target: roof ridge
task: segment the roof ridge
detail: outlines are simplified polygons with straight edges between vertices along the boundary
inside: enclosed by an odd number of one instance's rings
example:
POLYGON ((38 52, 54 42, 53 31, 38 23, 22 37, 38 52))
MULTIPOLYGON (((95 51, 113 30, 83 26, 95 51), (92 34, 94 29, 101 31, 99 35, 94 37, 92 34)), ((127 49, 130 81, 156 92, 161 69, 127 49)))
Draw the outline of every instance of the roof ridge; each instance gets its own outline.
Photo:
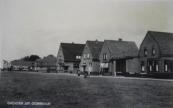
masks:
POLYGON ((104 40, 107 41, 120 42, 131 42, 136 43, 133 41, 125 41, 113 40, 104 40))
POLYGON ((150 30, 147 32, 159 33, 164 33, 169 34, 173 34, 173 33, 169 32, 165 32, 155 31, 150 31, 150 30))
POLYGON ((71 44, 80 45, 84 45, 86 44, 76 43, 60 43, 63 44, 71 44))
MULTIPOLYGON (((87 42, 96 42, 92 40, 91 40, 87 40, 87 42)), ((99 42, 105 42, 103 41, 96 41, 99 42)))

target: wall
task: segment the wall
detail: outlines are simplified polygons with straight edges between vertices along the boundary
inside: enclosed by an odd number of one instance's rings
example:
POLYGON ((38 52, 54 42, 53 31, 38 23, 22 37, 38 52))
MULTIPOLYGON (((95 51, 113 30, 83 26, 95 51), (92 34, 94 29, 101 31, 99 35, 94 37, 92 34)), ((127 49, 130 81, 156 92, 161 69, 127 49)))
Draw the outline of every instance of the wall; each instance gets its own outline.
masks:
POLYGON ((64 57, 62 47, 60 45, 57 57, 57 61, 56 66, 57 64, 57 70, 63 70, 62 66, 61 68, 59 63, 62 62, 60 63, 64 63, 64 57))
POLYGON ((154 58, 152 59, 157 58, 159 58, 159 54, 160 54, 159 48, 156 42, 150 35, 151 34, 147 34, 142 43, 141 44, 139 51, 139 69, 138 69, 140 73, 141 71, 141 61, 145 61, 145 72, 147 72, 147 58, 154 58), (153 44, 155 47, 155 54, 153 57, 152 52, 152 48, 153 44), (144 47, 147 47, 147 55, 145 58, 144 53, 144 47))
POLYGON ((133 58, 135 59, 130 59, 126 60, 126 72, 132 72, 139 73, 139 64, 140 64, 138 60, 138 58, 133 58))
MULTIPOLYGON (((100 53, 99 59, 100 61, 100 63, 107 62, 109 62, 111 55, 109 50, 105 42, 104 43, 102 49, 100 53), (103 60, 103 54, 106 53, 107 53, 107 60, 103 60)), ((109 71, 111 71, 111 67, 112 68, 110 64, 109 65, 109 71)), ((98 70, 101 71, 101 68, 98 70)))
POLYGON ((73 69, 73 62, 66 62, 63 64, 70 66, 68 68, 68 72, 73 71, 74 67, 73 69))
MULTIPOLYGON (((80 71, 83 71, 83 66, 82 68, 83 63, 86 63, 87 67, 86 65, 85 71, 89 71, 89 63, 92 63, 93 66, 92 59, 94 58, 92 56, 89 48, 87 43, 86 43, 83 53, 81 57, 80 67, 79 65, 80 69, 80 71), (90 54, 90 58, 87 58, 87 54, 90 54), (86 58, 84 60, 84 54, 86 54, 86 58)), ((91 68, 91 70, 92 70, 92 69, 91 68)))
POLYGON ((109 61, 111 54, 110 56, 110 52, 105 42, 104 43, 102 49, 100 53, 100 58, 99 56, 100 63, 104 62, 105 61, 109 61), (103 54, 106 53, 107 53, 107 60, 103 60, 103 54))

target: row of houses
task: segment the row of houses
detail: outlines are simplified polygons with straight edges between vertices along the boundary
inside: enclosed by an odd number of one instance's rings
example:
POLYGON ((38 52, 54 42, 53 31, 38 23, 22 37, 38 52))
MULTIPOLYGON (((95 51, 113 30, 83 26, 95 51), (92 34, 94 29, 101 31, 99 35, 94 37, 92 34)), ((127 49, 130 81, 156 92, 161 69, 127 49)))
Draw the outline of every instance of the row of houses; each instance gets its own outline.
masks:
POLYGON ((83 71, 87 71, 93 73, 115 75, 119 74, 122 75, 126 74, 128 72, 146 74, 150 73, 163 72, 173 72, 173 34, 171 33, 148 31, 146 35, 141 44, 139 50, 135 42, 128 41, 124 41, 120 38, 119 40, 106 40, 102 41, 94 40, 96 41, 91 41, 87 40, 85 44, 67 43, 61 43, 59 49, 57 57, 57 70, 60 71, 71 72, 75 73, 78 70, 83 71))
POLYGON ((11 64, 12 70, 25 70, 40 71, 47 71, 47 69, 50 69, 54 70, 52 69, 56 70, 56 66, 57 58, 55 57, 51 54, 49 55, 48 56, 41 59, 37 59, 36 61, 31 61, 17 60, 11 61, 11 64))

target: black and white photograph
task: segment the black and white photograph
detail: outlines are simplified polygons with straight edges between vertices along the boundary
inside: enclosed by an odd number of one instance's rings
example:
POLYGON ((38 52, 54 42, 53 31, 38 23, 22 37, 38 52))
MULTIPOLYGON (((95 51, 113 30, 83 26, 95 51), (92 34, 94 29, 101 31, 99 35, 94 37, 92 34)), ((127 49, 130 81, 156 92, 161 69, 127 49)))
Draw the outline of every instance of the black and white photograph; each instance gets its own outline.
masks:
POLYGON ((0 108, 173 108, 173 0, 0 0, 0 108))

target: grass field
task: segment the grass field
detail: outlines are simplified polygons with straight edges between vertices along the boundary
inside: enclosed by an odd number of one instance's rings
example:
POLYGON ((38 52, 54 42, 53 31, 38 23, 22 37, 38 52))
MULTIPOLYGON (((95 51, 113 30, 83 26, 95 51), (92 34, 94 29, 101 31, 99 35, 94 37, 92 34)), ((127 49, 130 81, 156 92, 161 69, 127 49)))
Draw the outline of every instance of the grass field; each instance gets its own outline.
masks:
POLYGON ((74 75, 67 74, 45 73, 23 72, 1 72, 0 81, 0 108, 8 108, 13 107, 8 105, 7 106, 7 102, 51 102, 51 106, 34 106, 30 105, 26 106, 12 106, 17 108, 21 107, 28 108, 33 108, 38 107, 42 108, 46 107, 57 108, 99 108, 158 108, 173 108, 173 82, 169 81, 157 81, 151 80, 129 79, 118 78, 98 77, 91 77, 86 79, 82 76, 79 77, 74 75))

